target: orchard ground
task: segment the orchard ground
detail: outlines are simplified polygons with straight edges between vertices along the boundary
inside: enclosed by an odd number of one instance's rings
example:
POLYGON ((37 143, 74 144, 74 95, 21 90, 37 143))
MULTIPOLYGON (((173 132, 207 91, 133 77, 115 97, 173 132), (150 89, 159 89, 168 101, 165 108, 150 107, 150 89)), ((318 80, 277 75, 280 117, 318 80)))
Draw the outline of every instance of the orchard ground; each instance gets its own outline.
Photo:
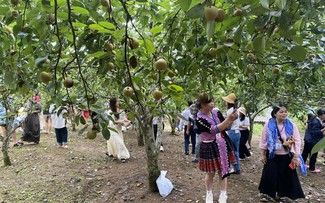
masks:
MULTIPOLYGON (((198 168, 196 163, 191 162, 193 157, 184 155, 182 132, 179 136, 171 135, 167 127, 164 133, 163 141, 165 150, 159 157, 159 165, 161 170, 168 170, 167 177, 172 181, 174 188, 170 195, 164 198, 157 193, 148 193, 147 169, 145 148, 137 146, 137 136, 134 130, 128 130, 124 135, 126 145, 130 152, 131 157, 125 164, 106 156, 106 142, 100 134, 96 139, 90 140, 69 129, 69 149, 64 149, 57 148, 54 134, 41 134, 41 141, 39 145, 32 145, 25 143, 23 147, 9 149, 12 163, 11 167, 3 167, 2 161, 0 169, 0 202, 102 202, 115 203, 126 202, 149 203, 164 202, 168 203, 197 202, 203 203, 205 194, 204 175, 198 168)), ((262 166, 259 160, 258 136, 254 135, 252 143, 252 150, 253 154, 251 158, 241 162, 241 175, 231 175, 228 181, 228 203, 234 203, 259 202, 258 191, 258 186, 261 174, 262 166)), ((318 174, 309 173, 307 177, 299 176, 306 198, 296 202, 325 202, 325 166, 321 164, 324 160, 320 153, 317 165, 323 171, 318 174)), ((214 198, 216 203, 219 193, 217 180, 214 184, 214 198)), ((18 137, 22 132, 17 132, 18 137)))

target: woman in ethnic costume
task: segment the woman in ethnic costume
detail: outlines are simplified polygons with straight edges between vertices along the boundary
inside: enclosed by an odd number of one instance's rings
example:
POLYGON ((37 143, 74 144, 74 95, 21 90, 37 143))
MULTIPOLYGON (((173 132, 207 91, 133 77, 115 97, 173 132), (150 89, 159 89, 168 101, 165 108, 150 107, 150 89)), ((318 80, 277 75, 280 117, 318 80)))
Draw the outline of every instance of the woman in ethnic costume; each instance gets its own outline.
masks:
POLYGON ((259 187, 261 195, 259 200, 263 202, 274 201, 274 199, 280 199, 280 201, 289 201, 305 197, 303 192, 297 175, 296 168, 299 167, 304 176, 306 174, 306 170, 303 159, 300 155, 301 141, 300 135, 297 126, 287 118, 288 114, 286 106, 281 105, 273 108, 272 117, 264 126, 259 146, 262 152, 261 160, 264 165, 259 187))
POLYGON ((23 141, 30 142, 34 142, 34 144, 39 144, 40 138, 40 126, 39 113, 41 112, 42 108, 41 104, 39 104, 34 96, 32 100, 28 102, 27 107, 28 113, 26 118, 23 124, 23 133, 20 141, 16 142, 17 146, 23 145, 23 141))
POLYGON ((198 105, 199 111, 197 114, 196 121, 197 129, 201 134, 202 140, 199 155, 199 169, 205 172, 206 198, 206 203, 213 203, 213 194, 212 192, 213 180, 215 173, 218 173, 219 179, 220 188, 221 192, 219 198, 219 203, 226 203, 227 197, 226 191, 227 189, 227 178, 230 174, 230 164, 236 164, 236 159, 229 138, 225 132, 224 134, 224 130, 230 127, 233 121, 237 118, 237 114, 236 110, 231 114, 222 122, 220 120, 218 116, 218 111, 213 109, 214 105, 213 101, 206 93, 201 94, 198 100, 198 105))

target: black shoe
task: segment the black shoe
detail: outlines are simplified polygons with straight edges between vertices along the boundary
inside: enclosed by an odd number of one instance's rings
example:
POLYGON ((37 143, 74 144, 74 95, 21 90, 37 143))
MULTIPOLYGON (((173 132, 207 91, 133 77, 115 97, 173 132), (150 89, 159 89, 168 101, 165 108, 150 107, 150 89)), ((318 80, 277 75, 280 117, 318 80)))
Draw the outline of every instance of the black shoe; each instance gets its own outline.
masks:
POLYGON ((198 163, 198 158, 197 160, 196 158, 191 161, 194 163, 198 163))
POLYGON ((189 152, 185 152, 185 155, 189 155, 189 152))
POLYGON ((14 147, 18 147, 23 145, 25 143, 20 142, 16 142, 13 146, 14 147))

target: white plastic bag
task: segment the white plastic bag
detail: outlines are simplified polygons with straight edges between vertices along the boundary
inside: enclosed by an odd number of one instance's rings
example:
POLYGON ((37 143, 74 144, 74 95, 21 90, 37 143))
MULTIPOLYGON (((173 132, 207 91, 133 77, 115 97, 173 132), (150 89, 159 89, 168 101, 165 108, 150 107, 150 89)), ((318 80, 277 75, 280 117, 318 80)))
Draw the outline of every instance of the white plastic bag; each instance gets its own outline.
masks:
POLYGON ((160 175, 157 179, 156 182, 159 192, 162 197, 165 197, 170 194, 170 193, 173 189, 173 185, 171 181, 170 180, 166 178, 167 171, 162 171, 161 170, 160 175))

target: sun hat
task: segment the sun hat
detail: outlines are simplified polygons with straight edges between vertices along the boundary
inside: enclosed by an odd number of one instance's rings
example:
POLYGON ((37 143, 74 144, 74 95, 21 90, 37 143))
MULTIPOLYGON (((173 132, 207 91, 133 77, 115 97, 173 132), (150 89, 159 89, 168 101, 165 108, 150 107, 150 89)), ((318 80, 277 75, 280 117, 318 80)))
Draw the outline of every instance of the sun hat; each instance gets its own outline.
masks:
POLYGON ((240 112, 246 116, 246 109, 243 107, 239 107, 238 110, 240 112))
POLYGON ((235 94, 234 93, 230 93, 230 94, 224 97, 221 98, 228 103, 231 103, 232 104, 236 102, 237 98, 235 94))

